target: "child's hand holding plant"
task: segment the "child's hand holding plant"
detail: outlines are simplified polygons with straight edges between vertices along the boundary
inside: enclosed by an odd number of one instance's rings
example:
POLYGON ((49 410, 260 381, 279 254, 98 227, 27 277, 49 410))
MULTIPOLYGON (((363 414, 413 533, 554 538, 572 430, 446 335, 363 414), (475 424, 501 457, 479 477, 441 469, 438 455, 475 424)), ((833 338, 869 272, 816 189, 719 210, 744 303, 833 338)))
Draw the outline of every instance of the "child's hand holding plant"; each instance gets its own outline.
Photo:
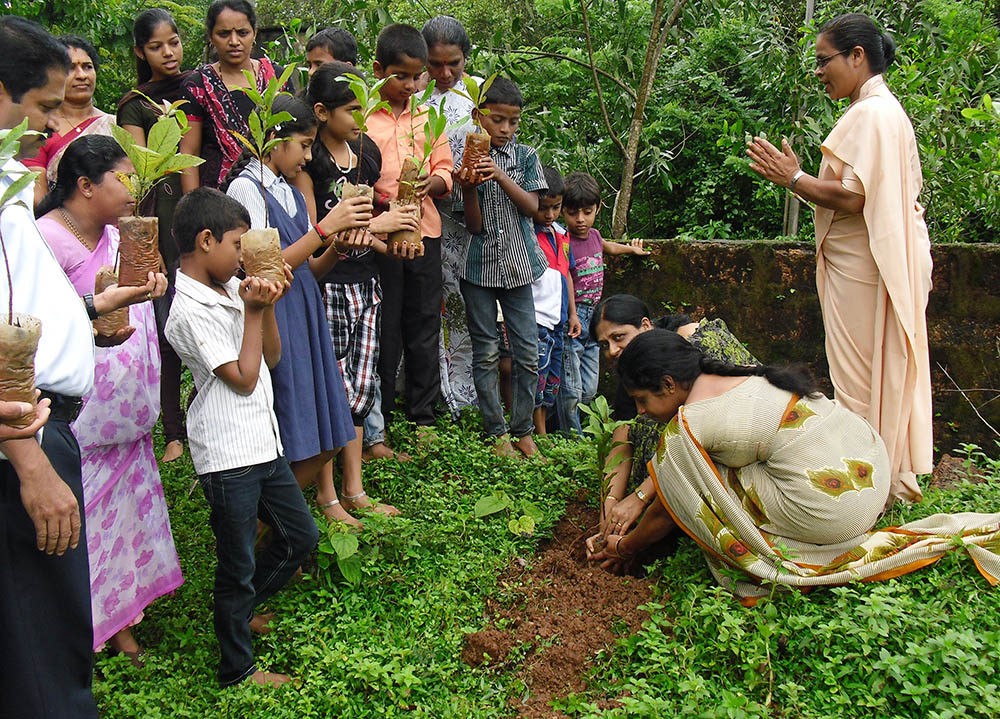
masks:
MULTIPOLYGON (((282 283, 271 281, 255 276, 249 276, 240 283, 239 292, 240 296, 248 310, 263 310, 275 303, 283 293, 282 283)), ((287 263, 286 265, 286 277, 287 275, 287 263)))
POLYGON ((372 200, 365 196, 357 196, 342 201, 330 210, 324 218, 317 223, 324 235, 333 236, 344 230, 362 227, 367 227, 372 218, 373 207, 372 200))
POLYGON ((406 205, 395 207, 373 218, 368 229, 375 234, 385 234, 402 230, 415 231, 420 230, 420 222, 416 214, 418 210, 417 205, 406 205))

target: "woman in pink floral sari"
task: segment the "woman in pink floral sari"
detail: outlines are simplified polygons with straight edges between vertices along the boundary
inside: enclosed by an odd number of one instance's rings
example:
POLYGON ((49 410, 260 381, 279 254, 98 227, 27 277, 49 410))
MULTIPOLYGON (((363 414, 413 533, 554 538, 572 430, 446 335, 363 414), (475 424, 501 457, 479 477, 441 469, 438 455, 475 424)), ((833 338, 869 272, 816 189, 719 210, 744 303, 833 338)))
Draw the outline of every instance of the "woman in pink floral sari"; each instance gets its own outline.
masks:
MULTIPOLYGON (((95 650, 110 640, 111 646, 141 664, 140 649, 130 631, 152 600, 177 588, 182 580, 150 434, 159 413, 159 350, 152 304, 148 302, 132 306, 126 328, 98 338, 95 385, 72 427, 81 447, 87 538, 90 567, 95 650)), ((115 172, 131 172, 131 165, 113 138, 90 135, 70 144, 62 158, 58 182, 38 208, 40 230, 80 295, 94 292, 96 275, 102 267, 115 265, 118 245, 117 217, 131 213, 134 204, 115 172)))

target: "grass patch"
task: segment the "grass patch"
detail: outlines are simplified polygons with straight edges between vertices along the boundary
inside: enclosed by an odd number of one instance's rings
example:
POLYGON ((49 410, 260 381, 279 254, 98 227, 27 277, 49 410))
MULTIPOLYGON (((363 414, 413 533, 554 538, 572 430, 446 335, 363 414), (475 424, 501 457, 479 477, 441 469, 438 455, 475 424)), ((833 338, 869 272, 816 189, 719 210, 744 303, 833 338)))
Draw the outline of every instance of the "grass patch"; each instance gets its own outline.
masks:
MULTIPOLYGON (((464 633, 482 629, 484 600, 493 591, 498 573, 516 556, 529 557, 540 538, 549 533, 584 476, 594 476, 592 453, 587 446, 555 438, 542 443, 550 464, 494 458, 478 436, 478 418, 471 415, 439 427, 438 439, 424 451, 418 448, 410 427, 395 426, 396 443, 415 455, 412 463, 380 462, 364 466, 368 492, 403 509, 405 517, 390 520, 370 519, 371 530, 362 534, 357 566, 361 578, 356 587, 346 581, 334 561, 324 570, 314 564, 303 581, 290 585, 268 604, 279 616, 274 634, 255 638, 255 649, 261 668, 289 673, 301 679, 297 687, 271 690, 245 685, 220 691, 215 680, 218 651, 212 623, 212 587, 215 558, 207 506, 199 487, 189 492, 195 473, 188 457, 160 468, 185 582, 175 594, 153 602, 135 633, 149 654, 143 670, 133 669, 124 658, 98 657, 94 690, 104 719, 174 717, 412 717, 503 717, 512 714, 507 702, 511 689, 502 675, 469 669, 460 659, 464 633), (533 536, 512 535, 504 514, 474 520, 473 505, 485 494, 499 490, 534 503, 542 512, 533 536)), ((157 431, 157 450, 163 443, 157 431)), ((326 525, 317 512, 320 529, 326 525)))

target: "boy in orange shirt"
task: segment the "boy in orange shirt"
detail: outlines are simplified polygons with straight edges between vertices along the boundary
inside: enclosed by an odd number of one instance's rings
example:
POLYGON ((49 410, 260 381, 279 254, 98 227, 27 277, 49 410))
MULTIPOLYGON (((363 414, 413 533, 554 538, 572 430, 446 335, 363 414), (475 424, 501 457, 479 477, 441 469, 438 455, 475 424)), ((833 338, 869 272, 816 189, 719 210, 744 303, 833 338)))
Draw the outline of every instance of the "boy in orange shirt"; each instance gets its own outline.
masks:
MULTIPOLYGON (((446 136, 442 136, 429 157, 427 173, 417 187, 422 213, 423 255, 404 262, 391 257, 377 256, 383 293, 379 367, 382 415, 388 419, 395 403, 395 380, 400 358, 406 352, 406 418, 420 426, 432 426, 435 420, 434 409, 440 394, 439 354, 442 296, 441 247, 441 220, 432 198, 446 197, 452 189, 453 160, 446 136)), ((382 171, 374 189, 377 204, 397 197, 399 172, 405 158, 420 155, 426 138, 423 128, 427 107, 421 106, 411 118, 410 98, 418 89, 417 81, 425 69, 427 46, 419 30, 409 25, 393 24, 384 28, 378 37, 373 72, 377 78, 390 78, 380 89, 381 97, 391 106, 389 111, 381 110, 368 119, 368 134, 379 147, 382 157, 382 171)), ((366 444, 371 445, 382 438, 366 436, 366 444)))

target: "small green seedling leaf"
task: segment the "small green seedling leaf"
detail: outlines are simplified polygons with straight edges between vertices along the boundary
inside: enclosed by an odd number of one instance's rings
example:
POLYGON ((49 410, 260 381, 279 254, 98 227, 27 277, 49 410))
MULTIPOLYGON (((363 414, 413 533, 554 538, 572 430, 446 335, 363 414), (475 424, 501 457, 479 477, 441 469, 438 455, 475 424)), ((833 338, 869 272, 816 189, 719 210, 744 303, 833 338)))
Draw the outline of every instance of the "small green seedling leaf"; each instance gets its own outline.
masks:
POLYGON ((495 492, 484 496, 477 501, 474 510, 474 517, 480 518, 500 512, 510 508, 511 504, 509 496, 502 492, 495 492))

